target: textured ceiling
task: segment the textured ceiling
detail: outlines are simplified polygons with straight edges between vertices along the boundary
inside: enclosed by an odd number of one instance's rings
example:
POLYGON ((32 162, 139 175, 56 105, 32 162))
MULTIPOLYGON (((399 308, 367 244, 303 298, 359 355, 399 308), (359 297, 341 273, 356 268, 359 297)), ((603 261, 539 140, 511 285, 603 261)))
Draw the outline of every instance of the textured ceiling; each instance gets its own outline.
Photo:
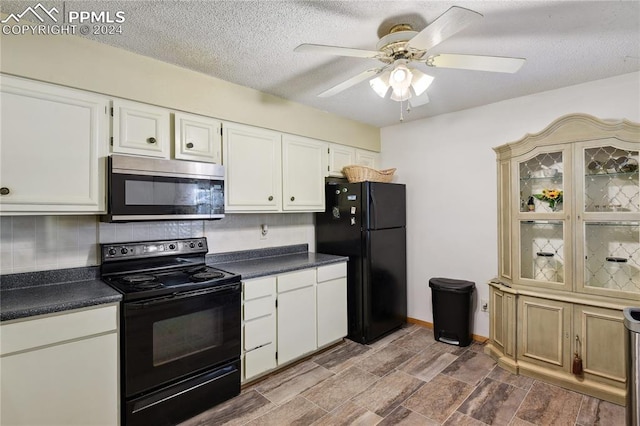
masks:
MULTIPOLYGON (((374 50, 378 39, 395 23, 411 23, 418 32, 453 5, 480 12, 484 18, 433 48, 428 54, 449 53, 523 57, 528 60, 517 74, 506 74, 415 66, 436 79, 427 91, 431 102, 404 114, 406 121, 437 115, 534 93, 640 70, 640 2, 636 1, 420 1, 57 1, 41 1, 46 7, 57 6, 66 10, 123 11, 126 18, 120 35, 91 37, 95 40, 226 80, 379 127, 399 123, 400 104, 395 101, 380 99, 365 81, 330 98, 318 98, 317 94, 350 77, 381 63, 375 60, 292 52, 302 42, 374 50)), ((17 13, 38 2, 2 1, 0 12, 17 13)))

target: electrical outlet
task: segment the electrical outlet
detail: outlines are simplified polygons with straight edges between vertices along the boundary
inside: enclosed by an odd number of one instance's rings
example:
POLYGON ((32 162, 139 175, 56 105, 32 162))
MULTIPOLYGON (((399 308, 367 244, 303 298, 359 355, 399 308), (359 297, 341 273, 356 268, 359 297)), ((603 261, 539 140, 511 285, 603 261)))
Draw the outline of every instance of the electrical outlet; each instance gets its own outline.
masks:
POLYGON ((269 230, 267 224, 261 224, 260 229, 261 229, 260 240, 266 240, 267 238, 268 232, 269 230))
POLYGON ((481 311, 484 312, 488 312, 489 310, 488 300, 484 299, 482 299, 481 302, 481 311))

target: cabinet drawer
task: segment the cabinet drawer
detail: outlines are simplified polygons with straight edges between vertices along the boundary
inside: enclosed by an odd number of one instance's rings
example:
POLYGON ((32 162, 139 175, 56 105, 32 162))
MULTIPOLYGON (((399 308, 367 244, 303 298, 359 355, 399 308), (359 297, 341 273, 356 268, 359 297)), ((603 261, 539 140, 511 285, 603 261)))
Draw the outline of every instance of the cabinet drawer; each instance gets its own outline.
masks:
POLYGON ((266 278, 261 278, 245 281, 243 283, 244 299, 245 301, 263 297, 274 294, 276 285, 276 277, 264 277, 266 278))
POLYGON ((246 322, 244 326, 244 349, 249 350, 274 342, 275 338, 275 315, 269 315, 269 316, 246 322))
POLYGON ((346 277, 347 273, 347 266, 346 262, 319 267, 317 269, 317 282, 323 282, 328 281, 339 278, 346 277))
POLYGON ((246 321, 250 320, 271 314, 275 311, 275 303, 273 297, 265 297, 260 299, 256 299, 248 302, 245 302, 244 307, 244 314, 243 319, 246 321))
POLYGON ((310 286, 315 284, 316 280, 316 269, 306 269, 304 270, 298 271, 287 274, 281 275, 277 277, 277 291, 280 293, 296 289, 310 286))
POLYGON ((270 370, 276 367, 275 352, 275 346, 273 343, 268 345, 258 348, 246 353, 244 363, 245 361, 244 369, 245 379, 248 380, 254 377, 270 370))
POLYGON ((112 305, 104 307, 40 318, 1 325, 1 334, 0 354, 4 355, 15 352, 75 339, 106 332, 117 330, 117 306, 112 305))

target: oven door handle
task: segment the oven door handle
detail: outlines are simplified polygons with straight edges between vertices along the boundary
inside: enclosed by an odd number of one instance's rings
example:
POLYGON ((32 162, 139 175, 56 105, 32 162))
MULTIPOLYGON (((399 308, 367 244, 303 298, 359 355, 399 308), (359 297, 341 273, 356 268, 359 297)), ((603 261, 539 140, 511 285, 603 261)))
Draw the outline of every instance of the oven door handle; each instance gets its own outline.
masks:
POLYGON ((217 293, 231 293, 240 291, 240 283, 231 283, 223 285, 197 290, 182 292, 177 292, 167 296, 145 301, 127 303, 127 308, 136 309, 142 309, 151 307, 166 303, 174 302, 183 299, 202 296, 217 293))

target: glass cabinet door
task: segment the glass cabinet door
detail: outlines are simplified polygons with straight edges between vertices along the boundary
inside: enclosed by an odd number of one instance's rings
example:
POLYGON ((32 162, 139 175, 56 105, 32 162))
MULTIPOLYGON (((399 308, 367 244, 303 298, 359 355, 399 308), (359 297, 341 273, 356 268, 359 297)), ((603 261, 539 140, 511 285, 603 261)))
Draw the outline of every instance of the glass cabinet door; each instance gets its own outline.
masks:
POLYGON ((564 174, 564 154, 562 151, 541 153, 530 159, 518 163, 520 212, 526 212, 531 213, 560 212, 563 210, 564 186, 563 180, 564 174))
POLYGON ((565 180, 565 176, 570 176, 570 152, 566 149, 554 149, 550 146, 544 150, 535 151, 528 157, 519 159, 515 164, 515 171, 517 175, 518 190, 517 199, 519 203, 518 210, 518 229, 514 230, 518 240, 515 248, 518 252, 514 257, 518 262, 520 283, 548 288, 565 289, 571 282, 567 274, 571 273, 571 266, 567 264, 571 250, 567 243, 570 239, 570 230, 565 213, 569 211, 572 205, 565 197, 565 191, 570 183, 565 180))
POLYGON ((584 183, 584 200, 583 204, 584 212, 595 212, 599 213, 606 212, 640 212, 640 196, 638 174, 638 150, 629 150, 608 146, 585 148, 583 157, 584 183))
POLYGON ((564 286, 566 265, 565 245, 564 221, 537 220, 535 221, 521 221, 519 234, 520 244, 520 277, 524 279, 533 280, 543 283, 547 286, 560 287, 564 286))
POLYGON ((634 148, 638 145, 624 144, 593 146, 592 142, 581 147, 580 163, 582 184, 578 206, 582 210, 579 214, 578 235, 581 241, 578 245, 578 256, 584 263, 579 266, 577 288, 581 292, 627 298, 640 299, 640 191, 638 161, 639 150, 634 148))

